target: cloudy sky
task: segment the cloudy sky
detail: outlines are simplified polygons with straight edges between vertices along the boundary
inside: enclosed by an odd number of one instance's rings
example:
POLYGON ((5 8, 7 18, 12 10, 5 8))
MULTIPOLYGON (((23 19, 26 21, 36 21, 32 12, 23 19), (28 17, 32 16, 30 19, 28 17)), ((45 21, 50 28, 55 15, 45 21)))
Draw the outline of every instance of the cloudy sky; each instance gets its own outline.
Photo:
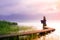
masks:
POLYGON ((52 20, 60 20, 60 16, 59 18, 60 14, 60 1, 58 0, 0 0, 0 19, 5 20, 18 20, 16 21, 21 20, 39 20, 44 16, 48 17, 47 18, 47 19, 52 20))

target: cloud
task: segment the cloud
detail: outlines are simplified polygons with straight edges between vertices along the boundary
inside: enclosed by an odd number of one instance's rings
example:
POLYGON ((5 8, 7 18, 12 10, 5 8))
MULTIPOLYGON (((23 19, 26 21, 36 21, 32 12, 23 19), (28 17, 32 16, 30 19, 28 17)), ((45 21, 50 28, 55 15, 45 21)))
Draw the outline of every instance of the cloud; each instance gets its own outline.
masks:
POLYGON ((52 0, 54 1, 50 0, 51 1, 46 0, 45 1, 43 0, 0 0, 0 15, 9 15, 13 13, 21 14, 19 13, 23 12, 27 14, 32 14, 45 13, 45 14, 50 13, 54 13, 58 11, 55 10, 56 6, 56 0, 52 0))
POLYGON ((11 12, 13 12, 19 7, 17 7, 19 0, 0 0, 0 15, 5 15, 9 14, 8 15, 13 13, 11 12))
MULTIPOLYGON (((49 18, 52 19, 57 15, 59 15, 60 11, 59 12, 60 8, 59 10, 60 6, 59 8, 57 4, 56 5, 56 0, 48 0, 50 1, 46 0, 0 0, 0 17, 1 15, 0 19, 14 20, 35 20, 33 19, 37 20, 35 19, 40 19, 41 17, 45 15, 45 17, 46 15, 49 20, 49 18), (55 16, 53 15, 56 14, 55 16)), ((60 18, 57 18, 58 16, 56 18, 58 19, 60 18)))

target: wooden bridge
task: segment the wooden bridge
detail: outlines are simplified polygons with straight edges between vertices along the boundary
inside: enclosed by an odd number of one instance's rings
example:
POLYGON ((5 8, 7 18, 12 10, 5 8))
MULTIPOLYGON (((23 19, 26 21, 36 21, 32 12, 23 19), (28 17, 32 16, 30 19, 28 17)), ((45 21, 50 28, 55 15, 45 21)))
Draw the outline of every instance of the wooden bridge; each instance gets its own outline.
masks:
POLYGON ((46 27, 46 29, 41 30, 29 31, 20 33, 10 34, 4 35, 0 35, 0 39, 9 38, 13 37, 17 37, 17 40, 19 40, 19 36, 21 36, 33 34, 39 33, 40 36, 48 35, 47 34, 52 32, 56 30, 53 28, 46 27))
MULTIPOLYGON (((29 31, 18 33, 12 34, 0 35, 0 38, 1 40, 5 38, 6 40, 6 38, 11 38, 16 37, 17 39, 15 40, 19 40, 19 36, 23 36, 33 34, 39 33, 39 36, 42 36, 47 35, 47 34, 55 31, 55 29, 53 28, 46 27, 47 25, 46 26, 46 21, 45 16, 44 18, 41 22, 43 23, 43 29, 41 30, 29 31)), ((12 39, 10 39, 10 40, 11 40, 12 39)))
POLYGON ((39 33, 41 35, 50 33, 56 30, 53 28, 46 27, 46 29, 42 30, 41 30, 29 31, 20 33, 20 36, 32 34, 39 33))

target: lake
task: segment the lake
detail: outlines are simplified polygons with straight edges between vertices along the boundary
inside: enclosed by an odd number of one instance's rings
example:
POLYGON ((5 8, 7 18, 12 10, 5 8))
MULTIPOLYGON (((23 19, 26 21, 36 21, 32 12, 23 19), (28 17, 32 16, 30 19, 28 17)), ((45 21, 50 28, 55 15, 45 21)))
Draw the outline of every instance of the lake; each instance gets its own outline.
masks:
MULTIPOLYGON (((45 36, 44 35, 45 40, 60 40, 60 21, 47 21, 47 26, 53 28, 57 29, 56 30, 50 34, 49 34, 45 36)), ((38 21, 34 21, 36 22, 18 22, 18 26, 19 25, 23 26, 21 25, 26 26, 31 26, 35 29, 37 30, 41 30, 42 28, 42 24, 38 21)), ((35 39, 38 40, 44 40, 42 36, 41 38, 35 39)))

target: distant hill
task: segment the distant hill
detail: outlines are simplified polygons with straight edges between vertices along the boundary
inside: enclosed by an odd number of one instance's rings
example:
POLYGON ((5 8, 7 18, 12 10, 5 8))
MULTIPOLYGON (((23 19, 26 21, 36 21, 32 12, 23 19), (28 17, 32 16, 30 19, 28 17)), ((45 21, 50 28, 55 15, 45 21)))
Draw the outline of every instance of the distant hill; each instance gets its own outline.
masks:
POLYGON ((13 21, 22 21, 31 20, 35 20, 43 18, 42 17, 42 15, 34 15, 22 14, 13 14, 11 15, 0 15, 0 20, 4 20, 13 21))
POLYGON ((19 27, 18 27, 17 23, 13 22, 3 21, 0 20, 0 35, 5 34, 10 34, 10 33, 19 31, 19 27))

